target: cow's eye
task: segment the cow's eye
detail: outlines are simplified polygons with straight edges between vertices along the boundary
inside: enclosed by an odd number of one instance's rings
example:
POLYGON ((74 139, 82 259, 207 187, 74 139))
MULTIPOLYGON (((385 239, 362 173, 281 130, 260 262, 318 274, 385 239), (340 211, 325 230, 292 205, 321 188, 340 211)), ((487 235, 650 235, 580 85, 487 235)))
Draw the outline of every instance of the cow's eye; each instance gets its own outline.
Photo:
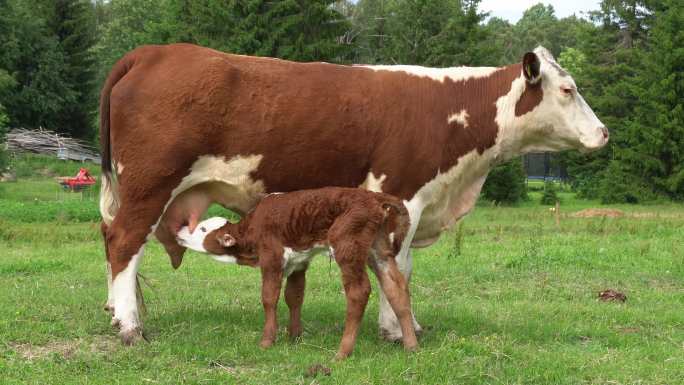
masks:
POLYGON ((574 92, 574 89, 570 87, 561 87, 561 90, 564 95, 568 96, 572 96, 574 92))

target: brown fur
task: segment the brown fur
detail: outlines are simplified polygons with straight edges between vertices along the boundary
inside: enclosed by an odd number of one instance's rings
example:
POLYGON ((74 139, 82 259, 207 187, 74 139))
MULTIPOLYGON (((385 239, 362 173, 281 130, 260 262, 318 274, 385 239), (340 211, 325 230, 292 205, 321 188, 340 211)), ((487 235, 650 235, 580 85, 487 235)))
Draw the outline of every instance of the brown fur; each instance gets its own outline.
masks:
MULTIPOLYGON (((231 158, 238 155, 260 154, 264 156, 253 178, 263 182, 267 192, 288 191, 329 186, 359 187, 371 170, 375 175, 386 175, 383 191, 408 200, 439 172, 454 167, 460 157, 474 149, 481 153, 495 143, 499 128, 495 122, 496 100, 510 90, 512 81, 521 75, 521 64, 503 67, 488 77, 455 82, 447 79, 443 82, 404 73, 321 63, 295 63, 281 60, 231 55, 187 44, 144 46, 130 52, 115 65, 103 89, 101 101, 101 139, 105 172, 111 170, 111 160, 125 165, 125 171, 119 177, 120 208, 106 235, 113 277, 125 268, 161 215, 173 189, 178 185, 198 156, 206 154, 231 158), (464 109, 469 113, 469 128, 447 122, 448 116, 464 109)), ((179 266, 184 250, 172 241, 180 224, 162 220, 156 233, 171 256, 175 267, 179 266)), ((532 86, 522 95, 518 113, 530 110, 541 100, 532 86)))
MULTIPOLYGON (((404 278, 397 268, 394 258, 399 251, 409 229, 409 215, 401 201, 389 195, 357 189, 339 188, 325 188, 267 196, 237 224, 229 223, 205 236, 204 248, 215 255, 232 255, 244 263, 251 260, 260 266, 262 273, 262 299, 265 312, 265 323, 261 346, 268 347, 275 341, 277 329, 276 310, 283 274, 284 248, 307 250, 324 245, 332 247, 335 260, 340 267, 347 300, 347 314, 344 333, 337 357, 344 358, 351 353, 370 292, 370 285, 365 269, 367 264, 372 268, 401 323, 406 349, 412 350, 418 347, 411 317, 408 287, 404 278), (228 247, 221 246, 227 237, 236 244, 228 247), (258 255, 258 262, 252 258, 258 255)), ((290 336, 295 337, 301 334, 301 308, 304 294, 306 266, 287 277, 285 299, 290 311, 290 336)))

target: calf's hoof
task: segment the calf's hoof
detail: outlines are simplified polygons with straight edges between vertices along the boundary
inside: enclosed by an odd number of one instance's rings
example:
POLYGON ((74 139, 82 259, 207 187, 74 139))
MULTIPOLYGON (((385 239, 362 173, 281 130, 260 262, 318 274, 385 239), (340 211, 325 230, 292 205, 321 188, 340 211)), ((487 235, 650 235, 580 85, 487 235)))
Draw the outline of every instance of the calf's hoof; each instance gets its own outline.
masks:
POLYGON ((416 342, 416 344, 404 344, 404 350, 409 353, 414 353, 419 351, 419 346, 416 342))
POLYGON ((350 354, 351 353, 347 352, 338 351, 334 358, 333 357, 333 361, 341 361, 346 359, 350 354))
POLYGON ((136 345, 136 344, 145 339, 142 332, 142 328, 136 327, 135 328, 123 330, 123 329, 119 332, 119 336, 121 340, 123 345, 130 346, 136 345))
POLYGON ((274 343, 274 340, 268 339, 262 339, 259 345, 262 349, 266 349, 271 347, 274 343))
POLYGON ((295 340, 300 337, 301 337, 302 333, 302 331, 301 327, 299 328, 290 328, 288 332, 290 339, 295 340))

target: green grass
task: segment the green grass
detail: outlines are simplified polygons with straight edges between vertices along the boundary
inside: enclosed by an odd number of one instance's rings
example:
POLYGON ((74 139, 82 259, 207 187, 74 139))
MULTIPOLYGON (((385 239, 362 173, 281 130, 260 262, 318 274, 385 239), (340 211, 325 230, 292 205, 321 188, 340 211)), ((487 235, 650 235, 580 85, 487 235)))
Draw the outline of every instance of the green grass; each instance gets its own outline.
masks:
MULTIPOLYGON (((51 180, 30 179, 3 185, 5 196, 0 198, 0 337, 0 384, 206 384, 210 383, 279 384, 684 384, 684 208, 678 205, 616 206, 628 214, 616 219, 562 217, 559 229, 547 207, 537 205, 539 193, 533 192, 530 200, 515 208, 481 204, 463 223, 431 247, 415 251, 412 298, 418 319, 426 329, 420 340, 421 351, 406 355, 400 345, 383 342, 377 335, 377 285, 373 292, 354 353, 343 363, 331 363, 343 329, 344 300, 337 267, 320 257, 309 270, 303 316, 305 332, 301 341, 289 342, 285 336, 286 306, 282 300, 279 308, 281 327, 278 343, 268 351, 257 348, 262 326, 258 270, 217 264, 201 254, 187 253, 182 267, 175 272, 157 242, 149 246, 141 270, 149 285, 143 285, 148 311, 143 321, 150 341, 128 349, 119 344, 102 308, 106 295, 104 256, 97 222, 96 196, 62 193, 51 180), (626 293, 627 303, 598 302, 597 293, 607 287, 626 293), (305 370, 318 362, 332 369, 331 375, 308 378, 305 370)), ((562 193, 562 213, 566 214, 599 204, 574 200, 571 193, 562 193)))

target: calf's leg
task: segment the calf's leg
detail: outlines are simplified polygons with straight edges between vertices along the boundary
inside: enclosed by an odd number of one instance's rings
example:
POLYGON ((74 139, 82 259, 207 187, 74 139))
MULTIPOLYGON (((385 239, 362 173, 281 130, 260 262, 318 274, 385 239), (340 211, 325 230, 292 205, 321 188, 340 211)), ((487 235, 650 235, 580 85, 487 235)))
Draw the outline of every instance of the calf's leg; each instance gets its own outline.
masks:
POLYGON ((343 257, 338 260, 342 274, 342 279, 346 297, 347 305, 345 324, 343 335, 339 348, 335 358, 339 360, 343 359, 350 355, 354 347, 358 331, 368 300, 371 288, 370 283, 365 268, 365 263, 362 261, 345 261, 343 257))
POLYGON ((306 268, 292 273, 287 279, 285 294, 285 299, 290 311, 290 321, 288 329, 289 335, 292 339, 298 337, 302 334, 301 317, 301 309, 304 298, 306 268))
POLYGON ((261 348, 267 348, 273 345, 276 339, 278 326, 277 321, 277 305, 280 294, 282 282, 282 256, 277 257, 273 254, 267 255, 259 252, 261 265, 262 281, 262 300, 265 316, 265 322, 262 336, 260 344, 261 348))
POLYGON ((369 264, 377 277, 383 292, 399 322, 401 329, 404 347, 408 351, 414 351, 418 349, 418 344, 415 332, 411 310, 410 297, 407 283, 397 266, 394 258, 382 258, 369 257, 369 264))

